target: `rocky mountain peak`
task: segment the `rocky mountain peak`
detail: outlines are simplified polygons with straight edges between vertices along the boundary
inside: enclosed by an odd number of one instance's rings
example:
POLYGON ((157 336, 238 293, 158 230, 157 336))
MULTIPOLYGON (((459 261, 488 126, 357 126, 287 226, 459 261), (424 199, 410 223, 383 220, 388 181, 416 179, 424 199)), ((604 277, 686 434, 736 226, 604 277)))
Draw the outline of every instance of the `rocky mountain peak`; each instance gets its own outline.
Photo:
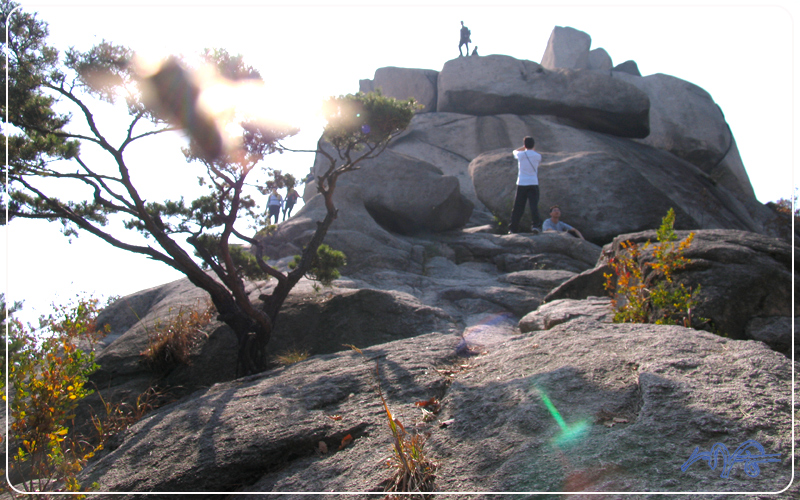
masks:
MULTIPOLYGON (((542 492, 699 492, 687 498, 705 498, 701 492, 780 491, 792 477, 792 313, 792 262, 799 250, 771 234, 773 213, 755 199, 730 129, 710 95, 693 84, 669 75, 638 76, 633 61, 613 68, 610 56, 577 29, 556 27, 540 64, 501 55, 471 56, 447 61, 441 69, 380 68, 359 87, 402 99, 414 97, 426 106, 382 156, 341 177, 334 198, 339 214, 324 242, 348 255, 341 278, 323 290, 304 278, 287 298, 268 348, 277 355, 292 349, 309 351, 309 359, 233 381, 236 343, 231 330, 219 322, 209 325, 207 339, 192 351, 192 363, 160 375, 160 383, 179 390, 180 399, 148 415, 120 435, 87 467, 82 480, 113 492, 252 492, 382 491, 392 439, 383 405, 376 393, 375 363, 380 367, 380 384, 394 418, 428 438, 426 449, 437 465, 435 489, 466 499, 468 491, 542 492), (710 319, 716 332, 664 325, 611 323, 611 304, 602 283, 623 240, 645 245, 670 207, 675 210, 678 237, 696 234, 687 254, 693 262, 674 277, 689 287, 702 287, 702 302, 693 313, 710 319), (504 234, 499 225, 510 213, 517 168, 511 150, 530 134, 540 154, 540 213, 559 203, 565 221, 579 228, 586 240, 562 234, 504 234), (760 464, 757 474, 736 461, 728 477, 702 460, 682 469, 696 448, 705 451, 721 442, 731 451, 753 440, 781 462, 760 464), (421 412, 422 402, 437 400, 436 411, 421 412)), ((112 324, 112 341, 97 357, 102 367, 95 377, 108 398, 126 401, 153 382, 154 375, 139 359, 148 324, 203 296, 186 279, 120 299, 98 320, 112 324)), ((306 184, 305 206, 262 242, 263 251, 281 268, 302 250, 325 211, 313 181, 306 184)), ((276 284, 262 280, 247 285, 253 299, 276 284)))

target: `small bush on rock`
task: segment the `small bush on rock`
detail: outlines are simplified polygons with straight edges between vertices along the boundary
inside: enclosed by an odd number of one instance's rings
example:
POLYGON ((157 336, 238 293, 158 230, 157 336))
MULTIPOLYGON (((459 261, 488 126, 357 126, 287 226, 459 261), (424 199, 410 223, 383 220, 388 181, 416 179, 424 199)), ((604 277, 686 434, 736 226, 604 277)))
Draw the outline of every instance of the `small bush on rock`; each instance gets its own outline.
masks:
MULTIPOLYGON (((9 437, 8 479, 2 478, 3 487, 14 481, 22 489, 29 492, 80 492, 86 490, 78 482, 77 475, 98 449, 81 437, 71 434, 69 428, 79 401, 92 392, 87 386, 88 376, 99 367, 94 362, 93 346, 107 331, 98 326, 95 320, 100 309, 98 299, 78 297, 74 302, 64 306, 54 306, 55 313, 40 318, 39 328, 24 326, 17 320, 5 317, 4 298, 0 295, 3 335, 8 335, 8 386, 9 437)), ((0 386, 4 385, 7 374, 1 373, 0 386)), ((1 369, 5 371, 6 363, 4 358, 1 369)), ((12 312, 20 306, 16 304, 11 308, 12 312)))
POLYGON ((164 373, 181 364, 190 364, 191 349, 203 338, 208 334, 203 330, 214 317, 217 311, 209 300, 206 305, 187 310, 182 308, 171 318, 165 321, 156 322, 148 331, 148 347, 141 354, 145 360, 156 372, 164 373))
POLYGON ((675 212, 670 209, 657 232, 658 244, 654 245, 648 240, 641 249, 636 243, 628 241, 620 243, 620 252, 609 261, 615 273, 604 273, 606 279, 605 288, 611 292, 614 322, 647 323, 677 325, 695 327, 705 320, 693 316, 693 310, 699 302, 700 286, 693 290, 680 283, 676 283, 673 278, 675 272, 685 267, 691 261, 683 255, 692 243, 695 233, 690 233, 687 238, 679 242, 674 231, 675 212))
MULTIPOLYGON (((316 255, 307 274, 309 278, 320 282, 323 286, 330 287, 333 281, 340 277, 339 267, 346 265, 346 257, 343 252, 336 250, 325 244, 322 244, 318 247, 316 255)), ((289 264, 289 269, 295 269, 300 261, 301 255, 296 255, 293 262, 289 264)))
POLYGON ((789 198, 781 198, 775 202, 768 202, 767 206, 773 210, 779 217, 775 219, 766 225, 775 232, 782 238, 788 241, 792 242, 792 233, 793 223, 796 228, 800 227, 800 207, 798 207, 798 199, 797 188, 794 194, 789 198))

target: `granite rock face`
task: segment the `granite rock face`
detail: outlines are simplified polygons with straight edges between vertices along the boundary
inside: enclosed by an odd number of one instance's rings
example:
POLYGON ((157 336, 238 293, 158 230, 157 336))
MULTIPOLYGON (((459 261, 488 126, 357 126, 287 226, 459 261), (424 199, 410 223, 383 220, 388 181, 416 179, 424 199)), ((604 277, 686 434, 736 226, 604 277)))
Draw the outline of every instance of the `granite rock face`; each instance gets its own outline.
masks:
MULTIPOLYGON (((550 204, 568 205, 577 218, 571 220, 598 243, 606 243, 618 234, 654 228, 671 205, 680 211, 678 227, 707 229, 730 228, 776 235, 776 215, 756 200, 731 132, 717 104, 699 87, 674 77, 658 74, 642 78, 637 69, 625 73, 625 66, 636 67, 632 60, 610 69, 612 57, 601 48, 590 49, 590 36, 572 28, 555 28, 548 51, 587 54, 588 68, 576 69, 572 63, 547 69, 547 65, 500 55, 465 57, 446 62, 441 71, 398 68, 377 69, 374 80, 362 80, 363 91, 380 86, 388 93, 428 102, 433 92, 428 85, 435 74, 436 109, 415 115, 409 128, 391 143, 384 166, 364 168, 378 173, 369 176, 357 171, 340 180, 358 187, 349 195, 363 198, 368 211, 377 224, 392 233, 438 232, 457 228, 484 225, 508 218, 513 181, 506 172, 514 163, 492 163, 492 156, 518 147, 526 134, 536 138, 536 149, 545 155, 542 188, 540 215, 545 215, 550 204), (428 199, 428 190, 436 193, 435 211, 419 200, 428 199), (478 169, 469 167, 472 161, 487 166, 479 179, 473 178, 478 169), (387 165, 393 151, 412 160, 393 161, 396 166, 387 165), (613 215, 621 207, 636 206, 624 218, 613 215), (456 182, 464 200, 454 195, 456 182), (430 172, 443 176, 436 181, 430 172), (397 176, 397 183, 384 182, 397 176)), ((306 187, 304 199, 309 205, 317 189, 312 181, 306 187)), ((323 163, 320 157, 313 168, 318 171, 323 163)))
POLYGON ((439 75, 437 111, 485 116, 505 114, 530 115, 553 115, 570 121, 579 127, 619 136, 644 138, 649 134, 649 98, 634 86, 625 84, 603 72, 550 69, 530 61, 522 61, 507 56, 491 55, 478 58, 460 58, 446 62, 439 75))
POLYGON ((735 140, 720 108, 706 91, 696 85, 668 75, 658 74, 642 77, 616 72, 613 76, 636 86, 648 94, 651 103, 650 114, 650 135, 637 141, 671 153, 697 166, 742 200, 749 200, 755 196, 738 152, 735 140))
POLYGON ((794 318, 795 322, 794 329, 792 326, 792 316, 768 316, 766 317, 755 317, 748 322, 745 331, 745 336, 750 339, 763 342, 774 350, 785 353, 788 357, 792 355, 792 338, 798 339, 795 343, 794 354, 796 360, 800 352, 800 335, 798 335, 798 322, 797 317, 794 318))
POLYGON ((611 323, 613 318, 610 297, 590 297, 582 300, 563 299, 545 303, 535 310, 524 316, 519 323, 520 332, 525 333, 551 329, 556 326, 580 318, 585 318, 604 323, 611 323))
POLYGON ((600 71, 608 71, 612 70, 613 66, 612 60, 608 53, 603 48, 599 48, 589 51, 589 69, 600 71))
POLYGON ((390 454, 391 436, 383 409, 374 389, 377 362, 382 390, 394 417, 410 430, 429 435, 425 449, 438 464, 436 490, 453 492, 453 498, 469 498, 460 491, 640 491, 645 492, 740 491, 742 482, 759 491, 777 491, 788 485, 791 475, 791 369, 789 360, 758 342, 741 342, 679 327, 607 324, 583 317, 531 335, 486 336, 478 356, 458 357, 459 337, 436 333, 366 348, 363 356, 351 352, 317 356, 288 367, 215 386, 153 413, 124 432, 116 446, 89 465, 82 478, 85 482, 97 481, 101 491, 138 492, 252 492, 255 499, 258 492, 369 491, 380 489, 391 473, 375 458, 390 454), (729 479, 701 460, 680 471, 696 447, 705 452, 720 441, 731 451, 751 438, 780 459, 775 463, 761 463, 758 477, 747 477, 741 464, 733 464, 729 479), (434 397, 442 404, 436 413, 427 418, 414 403, 434 397), (548 412, 544 396, 561 414, 564 430, 548 412), (560 465, 566 453, 570 465, 560 465))
POLYGON ((590 56, 591 38, 587 33, 568 27, 564 27, 556 26, 551 34, 547 46, 541 60, 542 66, 547 69, 565 68, 570 69, 583 69, 590 68, 590 56))
POLYGON ((612 71, 616 72, 625 73, 633 76, 640 77, 642 76, 635 61, 629 60, 615 66, 612 71))
POLYGON ((97 318, 98 324, 111 326, 111 330, 102 342, 103 348, 97 356, 97 361, 101 368, 93 376, 94 383, 101 384, 111 379, 118 379, 138 376, 148 371, 141 361, 141 352, 145 351, 148 345, 148 332, 153 330, 156 324, 175 317, 183 311, 198 310, 208 305, 210 299, 207 293, 185 279, 135 293, 120 299, 105 309, 97 318))
MULTIPOLYGON (((552 204, 560 205, 564 221, 579 229, 586 238, 596 242, 608 242, 617 235, 639 228, 656 228, 670 207, 675 209, 678 228, 733 228, 751 231, 764 231, 763 222, 768 216, 765 206, 756 206, 757 212, 754 216, 746 204, 718 185, 695 166, 671 154, 624 139, 587 131, 576 130, 539 117, 526 117, 524 121, 532 135, 538 139, 536 149, 543 155, 539 170, 540 197, 539 214, 545 218, 552 204)), ((517 169, 516 161, 507 148, 481 154, 470 163, 469 171, 477 199, 497 216, 509 218, 513 202, 517 169)))
POLYGON ((423 107, 420 113, 437 111, 437 87, 438 71, 431 70, 391 67, 385 67, 376 70, 373 80, 360 80, 360 91, 366 93, 380 89, 384 95, 401 100, 405 100, 413 97, 423 107))

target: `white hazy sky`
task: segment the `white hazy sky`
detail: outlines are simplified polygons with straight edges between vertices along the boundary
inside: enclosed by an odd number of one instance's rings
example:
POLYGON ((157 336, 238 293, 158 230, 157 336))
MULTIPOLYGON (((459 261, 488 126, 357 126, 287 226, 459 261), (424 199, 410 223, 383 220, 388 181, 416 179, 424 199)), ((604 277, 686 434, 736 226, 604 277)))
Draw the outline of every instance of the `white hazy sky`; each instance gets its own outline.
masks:
MULTIPOLYGON (((293 118, 303 117, 306 145, 312 147, 321 130, 313 115, 323 97, 358 91, 358 79, 372 78, 377 67, 394 66, 440 70, 445 62, 457 56, 459 22, 464 20, 481 55, 500 54, 540 62, 553 27, 571 26, 592 36, 592 48, 604 47, 616 64, 633 59, 644 76, 661 72, 692 82, 708 91, 723 111, 732 130, 758 199, 764 203, 793 194, 795 102, 793 84, 797 59, 794 19, 799 10, 792 1, 779 1, 768 7, 733 1, 708 1, 697 7, 675 2, 618 2, 613 5, 589 1, 570 6, 508 1, 499 6, 481 2, 439 2, 433 6, 365 2, 321 3, 290 7, 276 2, 243 0, 221 7, 218 2, 171 1, 169 6, 130 2, 38 2, 22 0, 21 4, 50 25, 50 43, 61 50, 73 45, 82 50, 103 39, 128 46, 141 53, 193 53, 211 46, 243 54, 247 62, 259 69, 276 97, 271 106, 279 114, 290 110, 293 118)), ((11 300, 24 300, 29 316, 82 291, 103 295, 124 295, 181 277, 165 265, 109 247, 87 233, 67 244, 56 223, 13 221, 1 235, 6 251, 6 296, 11 300)), ((178 138, 160 140, 137 151, 133 168, 158 172, 185 167, 178 138)), ((276 165, 301 177, 313 163, 311 156, 284 154, 276 165)), ((179 197, 173 183, 153 174, 148 187, 153 196, 179 197)), ((193 175, 186 184, 194 186, 193 175)))

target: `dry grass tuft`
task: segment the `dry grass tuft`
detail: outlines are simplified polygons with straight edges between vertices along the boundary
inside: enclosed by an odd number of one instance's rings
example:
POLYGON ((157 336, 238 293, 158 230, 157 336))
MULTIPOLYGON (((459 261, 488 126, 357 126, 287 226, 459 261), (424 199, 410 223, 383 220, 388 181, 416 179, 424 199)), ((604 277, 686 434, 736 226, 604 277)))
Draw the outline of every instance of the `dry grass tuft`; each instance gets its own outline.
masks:
POLYGON ((149 365, 157 372, 164 373, 181 364, 190 364, 191 351, 198 341, 208 336, 203 329, 209 324, 216 314, 216 310, 211 302, 207 301, 205 305, 192 309, 185 310, 182 306, 170 320, 156 322, 148 332, 148 347, 141 354, 149 365))
MULTIPOLYGON (((394 495, 390 493, 417 493, 424 499, 433 498, 428 492, 435 491, 435 474, 438 464, 427 456, 424 446, 430 434, 409 433, 401 422, 392 415, 381 389, 379 364, 376 359, 373 375, 374 388, 383 406, 393 438, 392 447, 393 454, 384 464, 395 471, 389 479, 382 483, 389 494, 384 500, 405 499, 408 495, 394 495)), ((432 414, 439 411, 440 403, 435 397, 428 400, 415 403, 418 407, 431 407, 427 411, 432 414)), ((358 348, 352 345, 347 346, 366 359, 363 352, 358 348)))
POLYGON ((123 402, 114 403, 108 402, 100 396, 101 402, 105 411, 105 415, 92 414, 91 419, 94 426, 99 447, 103 447, 107 441, 141 419, 144 415, 165 404, 171 400, 170 395, 152 386, 137 397, 135 403, 131 405, 123 402))
POLYGON ((311 355, 307 350, 291 349, 279 355, 277 355, 273 358, 275 362, 279 364, 284 366, 288 366, 305 360, 311 355))
MULTIPOLYGON (((430 435, 408 434, 399 420, 392 418, 387 408, 387 414, 390 419, 394 439, 393 448, 393 455, 386 463, 387 467, 394 468, 394 473, 386 485, 385 492, 419 492, 424 499, 431 496, 423 493, 434 491, 435 473, 437 464, 428 458, 424 449, 425 442, 430 435)), ((391 494, 388 498, 395 498, 391 494)))

